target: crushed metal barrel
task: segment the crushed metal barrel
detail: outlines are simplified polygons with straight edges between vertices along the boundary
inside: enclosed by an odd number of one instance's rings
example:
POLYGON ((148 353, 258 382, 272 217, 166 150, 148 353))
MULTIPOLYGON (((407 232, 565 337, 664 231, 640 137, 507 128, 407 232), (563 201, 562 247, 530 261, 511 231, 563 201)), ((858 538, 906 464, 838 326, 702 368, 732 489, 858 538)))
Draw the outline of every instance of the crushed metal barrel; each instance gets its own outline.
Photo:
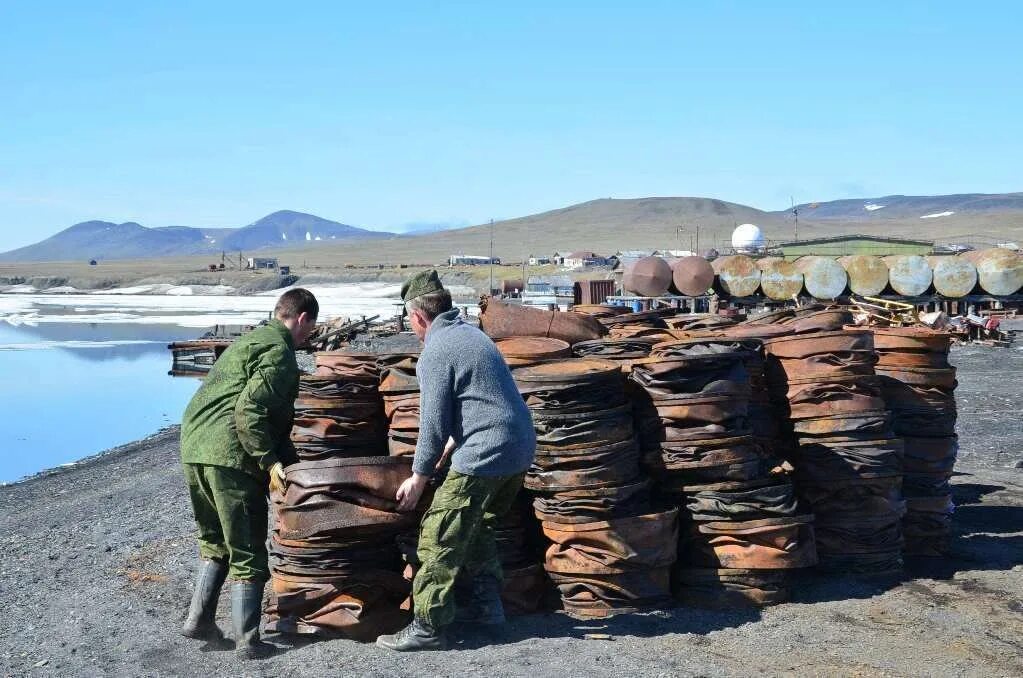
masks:
POLYGON ((387 451, 393 456, 410 456, 414 454, 419 432, 420 405, 419 384, 415 369, 418 359, 418 354, 385 354, 377 357, 377 363, 379 371, 379 388, 383 401, 384 414, 387 422, 387 451))

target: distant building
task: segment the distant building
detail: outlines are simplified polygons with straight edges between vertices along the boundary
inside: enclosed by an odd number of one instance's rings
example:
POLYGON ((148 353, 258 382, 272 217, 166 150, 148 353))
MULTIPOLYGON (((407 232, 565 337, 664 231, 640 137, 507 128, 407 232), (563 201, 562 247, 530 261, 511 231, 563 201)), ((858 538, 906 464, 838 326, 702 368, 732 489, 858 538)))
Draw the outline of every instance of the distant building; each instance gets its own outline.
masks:
POLYGON ((476 265, 501 264, 500 258, 495 257, 457 254, 449 256, 449 266, 470 265, 476 265))
POLYGON ((527 263, 531 266, 548 265, 552 263, 550 256, 540 255, 530 255, 527 263))
POLYGON ((589 266, 605 265, 608 262, 606 258, 589 251, 577 251, 565 255, 563 261, 562 265, 568 268, 583 268, 589 266))
POLYGON ((265 257, 251 257, 247 259, 247 268, 251 270, 276 270, 279 266, 277 258, 265 257))
POLYGON ((874 255, 878 256, 899 255, 930 255, 934 250, 934 243, 931 241, 890 238, 879 236, 855 234, 783 242, 776 246, 784 258, 789 260, 811 255, 837 257, 851 255, 874 255))
POLYGON ((524 304, 545 307, 551 305, 566 306, 574 302, 574 284, 569 276, 530 276, 527 281, 526 288, 521 295, 524 304))

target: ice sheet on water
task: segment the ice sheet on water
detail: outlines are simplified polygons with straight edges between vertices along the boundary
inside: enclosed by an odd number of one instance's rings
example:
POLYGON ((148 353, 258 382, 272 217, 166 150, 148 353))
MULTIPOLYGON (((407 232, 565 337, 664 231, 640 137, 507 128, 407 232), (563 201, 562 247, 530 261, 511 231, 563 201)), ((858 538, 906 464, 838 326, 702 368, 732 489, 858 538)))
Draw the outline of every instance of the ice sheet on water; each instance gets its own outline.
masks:
POLYGON ((134 340, 80 341, 72 340, 65 341, 41 341, 29 343, 10 343, 6 344, 0 343, 0 351, 12 351, 43 350, 63 348, 88 349, 92 348, 105 349, 119 346, 140 345, 165 344, 165 341, 134 340))

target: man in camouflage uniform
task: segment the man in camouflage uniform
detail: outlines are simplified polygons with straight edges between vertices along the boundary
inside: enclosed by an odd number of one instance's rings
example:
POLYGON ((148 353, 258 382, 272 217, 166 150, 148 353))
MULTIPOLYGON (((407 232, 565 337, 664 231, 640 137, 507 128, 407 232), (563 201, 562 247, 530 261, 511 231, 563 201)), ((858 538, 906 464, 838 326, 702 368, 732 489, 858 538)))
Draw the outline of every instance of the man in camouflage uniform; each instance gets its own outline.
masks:
POLYGON ((297 288, 284 293, 275 305, 274 320, 236 340, 219 358, 186 409, 181 428, 181 457, 198 533, 201 564, 191 604, 182 631, 185 636, 220 644, 225 640, 214 620, 220 591, 228 574, 235 583, 232 589, 232 624, 237 652, 246 659, 268 655, 274 647, 260 640, 259 629, 264 585, 269 577, 266 543, 268 522, 267 485, 283 486, 283 466, 296 461, 290 438, 299 380, 295 349, 306 341, 317 323, 318 303, 309 291, 297 288))
POLYGON ((421 565, 413 582, 413 621, 395 635, 379 636, 377 645, 399 651, 442 649, 446 646, 445 627, 455 620, 483 624, 499 624, 505 622, 500 593, 502 576, 493 530, 499 518, 510 509, 534 456, 536 443, 532 420, 506 364, 493 342, 483 332, 462 320, 434 270, 414 275, 402 289, 412 328, 424 345, 416 370, 421 390, 420 430, 410 478, 399 488, 396 498, 402 511, 414 509, 450 438, 454 440, 451 467, 422 520, 417 551, 421 565), (468 581, 468 600, 456 610, 455 580, 468 581))

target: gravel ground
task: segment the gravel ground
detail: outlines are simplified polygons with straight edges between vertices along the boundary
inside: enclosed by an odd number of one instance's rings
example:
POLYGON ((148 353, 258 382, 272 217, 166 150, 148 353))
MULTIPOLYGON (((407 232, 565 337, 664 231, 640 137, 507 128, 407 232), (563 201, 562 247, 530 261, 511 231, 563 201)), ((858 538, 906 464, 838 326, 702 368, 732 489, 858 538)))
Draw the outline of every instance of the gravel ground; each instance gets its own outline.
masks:
MULTIPOLYGON (((1018 415, 1023 393, 1023 351, 1017 349, 955 348, 954 359, 960 370, 961 471, 955 480, 956 534, 952 555, 938 563, 914 564, 901 582, 806 576, 796 589, 794 602, 762 610, 710 611, 686 608, 583 624, 554 613, 514 619, 498 639, 464 631, 452 652, 398 655, 346 640, 293 645, 287 638, 276 639, 283 651, 270 660, 240 664, 230 652, 201 652, 199 644, 176 635, 189 600, 195 552, 189 508, 179 468, 177 429, 171 429, 68 468, 0 488, 0 675, 61 675, 444 676, 448 675, 519 676, 752 675, 1023 675, 1023 419, 1018 415), (612 640, 584 640, 585 633, 610 634, 612 640)), ((228 625, 224 597, 220 624, 228 625)))

